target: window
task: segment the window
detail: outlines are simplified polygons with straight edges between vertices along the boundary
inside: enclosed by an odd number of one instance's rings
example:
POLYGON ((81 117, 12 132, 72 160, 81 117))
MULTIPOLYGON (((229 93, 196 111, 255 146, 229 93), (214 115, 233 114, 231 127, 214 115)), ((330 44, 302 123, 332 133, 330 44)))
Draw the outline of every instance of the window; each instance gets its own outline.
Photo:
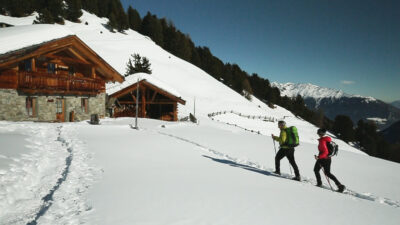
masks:
POLYGON ((68 72, 70 76, 73 76, 75 74, 75 70, 73 66, 70 66, 68 72))
POLYGON ((88 98, 82 98, 81 101, 81 106, 82 112, 87 113, 88 113, 88 98))
POLYGON ((37 113, 36 107, 37 103, 37 99, 36 98, 28 97, 26 99, 26 105, 27 115, 31 117, 36 117, 37 113))
POLYGON ((48 63, 47 68, 47 72, 53 74, 55 74, 55 71, 56 67, 54 63, 48 63))
POLYGON ((32 71, 32 59, 28 59, 24 60, 24 70, 28 72, 32 71))
POLYGON ((58 114, 62 114, 63 112, 63 100, 61 99, 57 99, 56 102, 56 113, 58 114))

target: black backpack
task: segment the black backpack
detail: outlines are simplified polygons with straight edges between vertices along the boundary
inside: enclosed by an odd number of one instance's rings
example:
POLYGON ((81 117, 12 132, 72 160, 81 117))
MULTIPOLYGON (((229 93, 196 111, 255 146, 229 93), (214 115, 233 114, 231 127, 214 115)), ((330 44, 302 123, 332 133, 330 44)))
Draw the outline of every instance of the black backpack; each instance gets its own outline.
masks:
POLYGON ((327 142, 327 146, 329 154, 328 153, 328 157, 336 156, 338 153, 338 146, 335 142, 331 141, 332 142, 327 142))

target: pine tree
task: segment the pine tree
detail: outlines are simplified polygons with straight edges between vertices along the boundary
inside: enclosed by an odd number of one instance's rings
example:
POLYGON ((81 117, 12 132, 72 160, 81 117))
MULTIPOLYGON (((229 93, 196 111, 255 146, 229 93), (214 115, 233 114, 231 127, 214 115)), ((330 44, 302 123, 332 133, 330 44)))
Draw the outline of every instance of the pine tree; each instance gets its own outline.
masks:
POLYGON ((66 13, 66 19, 67 19, 73 22, 80 22, 79 19, 82 15, 82 10, 81 12, 82 7, 81 0, 66 0, 67 6, 66 13))
POLYGON ((16 17, 21 17, 30 15, 34 10, 34 6, 32 0, 3 0, 1 1, 0 2, 0 11, 6 12, 6 11, 10 13, 11 16, 16 17))
POLYGON ((36 18, 34 22, 36 24, 54 24, 55 22, 55 21, 52 15, 48 9, 47 8, 43 8, 38 14, 39 14, 36 18))
MULTIPOLYGON (((82 3, 82 8, 87 11, 93 13, 97 15, 99 14, 98 5, 98 0, 83 0, 82 3)), ((101 1, 103 0, 99 0, 101 1)))
POLYGON ((148 12, 144 18, 143 19, 140 32, 141 33, 148 36, 158 45, 162 47, 163 47, 163 31, 161 23, 157 18, 157 17, 148 12))
POLYGON ((332 130, 335 133, 343 140, 347 142, 352 141, 354 141, 355 137, 355 132, 353 127, 353 123, 351 119, 347 116, 343 115, 339 115, 335 117, 335 118, 332 130))
POLYGON ((110 32, 114 32, 114 28, 118 27, 117 26, 117 21, 116 17, 113 12, 111 12, 108 17, 109 18, 109 22, 107 24, 108 28, 112 31, 110 32))
POLYGON ((128 12, 128 17, 129 27, 134 30, 139 31, 142 21, 139 14, 137 10, 134 9, 130 6, 129 5, 128 12))
POLYGON ((152 72, 152 70, 150 68, 151 65, 148 59, 145 57, 142 58, 139 54, 132 54, 130 59, 128 60, 127 65, 125 76, 126 77, 133 74, 141 72, 151 74, 152 72))

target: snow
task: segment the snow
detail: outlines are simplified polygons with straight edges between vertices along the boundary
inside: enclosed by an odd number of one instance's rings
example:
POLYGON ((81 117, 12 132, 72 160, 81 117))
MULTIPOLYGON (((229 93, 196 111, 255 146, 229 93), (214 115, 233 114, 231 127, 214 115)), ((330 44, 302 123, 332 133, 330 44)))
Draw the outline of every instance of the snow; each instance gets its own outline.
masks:
POLYGON ((337 90, 330 88, 326 88, 315 85, 309 83, 305 84, 285 83, 284 84, 273 82, 270 84, 275 87, 279 88, 280 92, 281 92, 281 96, 295 97, 300 94, 304 98, 314 98, 318 101, 324 98, 339 99, 344 97, 351 98, 363 98, 367 103, 372 101, 372 102, 377 100, 372 97, 366 97, 358 95, 352 95, 344 93, 342 90, 337 90))
MULTIPOLYGON (((134 118, 102 119, 99 125, 91 125, 86 122, 57 124, 51 123, 16 122, 0 121, 0 225, 23 224, 211 224, 225 225, 246 224, 363 224, 397 224, 400 219, 400 186, 399 164, 371 157, 333 137, 339 145, 339 155, 332 159, 332 172, 349 189, 343 194, 331 191, 325 179, 323 188, 315 187, 314 165, 317 152, 317 128, 281 107, 271 108, 253 96, 250 102, 200 69, 164 51, 148 38, 128 29, 125 34, 109 32, 104 26, 107 20, 84 12, 80 24, 66 21, 65 27, 73 32, 119 72, 124 75, 126 63, 132 53, 137 53, 150 59, 153 73, 145 78, 172 92, 186 100, 187 105, 179 105, 179 116, 184 117, 196 109, 197 124, 186 122, 169 122, 147 119, 139 119, 139 130, 131 129, 134 118), (275 150, 271 134, 279 135, 277 121, 283 119, 291 126, 297 126, 300 136, 300 144, 296 149, 295 155, 303 182, 290 181, 292 175, 286 158, 281 161, 282 177, 273 176, 275 150)), ((108 92, 138 80, 133 76, 124 84, 107 85, 108 92)))
MULTIPOLYGON (((12 27, 0 28, 0 55, 5 53, 34 45, 39 44, 56 39, 70 35, 73 35, 74 33, 64 26, 58 25, 38 24, 33 25, 28 25, 18 26, 12 27)), ((1 17, 0 22, 2 22, 1 17)))
POLYGON ((148 74, 144 73, 137 73, 131 75, 127 77, 125 77, 125 81, 122 83, 111 83, 111 82, 106 84, 106 92, 109 96, 123 89, 143 80, 144 80, 153 85, 177 97, 181 97, 181 95, 173 88, 161 81, 155 78, 148 74))

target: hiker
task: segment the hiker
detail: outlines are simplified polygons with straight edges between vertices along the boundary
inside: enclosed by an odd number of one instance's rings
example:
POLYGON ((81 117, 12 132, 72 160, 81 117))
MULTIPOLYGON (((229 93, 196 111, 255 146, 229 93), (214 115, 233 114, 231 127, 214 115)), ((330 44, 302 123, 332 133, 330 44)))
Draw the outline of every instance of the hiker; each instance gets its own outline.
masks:
POLYGON ((294 147, 289 147, 287 143, 287 138, 288 140, 286 129, 286 123, 283 121, 278 121, 278 126, 280 130, 280 135, 279 137, 274 135, 275 134, 271 134, 274 141, 278 141, 280 146, 279 150, 275 157, 275 169, 274 173, 280 175, 280 160, 286 156, 294 170, 296 176, 292 179, 295 180, 300 181, 300 176, 298 168, 295 161, 294 154, 294 147))
POLYGON ((321 187, 322 185, 321 177, 319 172, 322 167, 324 172, 326 176, 333 180, 338 188, 338 192, 343 192, 345 188, 345 186, 341 184, 335 176, 330 172, 331 162, 331 157, 328 156, 329 154, 327 143, 332 141, 330 136, 325 136, 326 132, 326 130, 321 128, 322 129, 318 129, 317 133, 319 136, 319 146, 318 144, 319 155, 317 156, 315 155, 316 162, 314 168, 315 175, 317 180, 317 185, 315 186, 321 187))

